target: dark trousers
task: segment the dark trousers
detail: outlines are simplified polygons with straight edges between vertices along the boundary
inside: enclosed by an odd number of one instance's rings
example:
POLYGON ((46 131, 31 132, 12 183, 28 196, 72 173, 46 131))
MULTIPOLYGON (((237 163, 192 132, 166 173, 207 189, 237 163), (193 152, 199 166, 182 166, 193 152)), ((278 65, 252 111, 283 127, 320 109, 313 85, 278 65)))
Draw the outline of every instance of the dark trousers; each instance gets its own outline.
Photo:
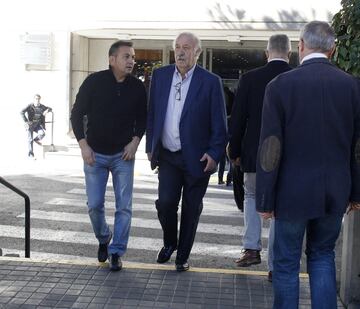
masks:
MULTIPOLYGON (((228 162, 230 161, 226 153, 224 153, 219 162, 218 174, 218 178, 219 182, 222 182, 225 169, 226 162, 228 162)), ((226 178, 226 184, 228 185, 232 182, 233 178, 232 173, 233 175, 232 169, 232 165, 230 162, 229 167, 229 169, 226 178)))
POLYGON ((191 176, 186 170, 181 152, 172 152, 163 149, 160 151, 158 179, 159 177, 159 186, 158 191, 159 197, 156 202, 156 206, 158 213, 158 217, 163 230, 164 246, 178 246, 176 261, 179 264, 186 262, 190 254, 194 240, 199 219, 203 207, 202 200, 206 192, 210 176, 209 175, 199 178, 191 176), (182 199, 181 208, 181 216, 179 241, 177 235, 178 218, 177 213, 180 199, 182 199))

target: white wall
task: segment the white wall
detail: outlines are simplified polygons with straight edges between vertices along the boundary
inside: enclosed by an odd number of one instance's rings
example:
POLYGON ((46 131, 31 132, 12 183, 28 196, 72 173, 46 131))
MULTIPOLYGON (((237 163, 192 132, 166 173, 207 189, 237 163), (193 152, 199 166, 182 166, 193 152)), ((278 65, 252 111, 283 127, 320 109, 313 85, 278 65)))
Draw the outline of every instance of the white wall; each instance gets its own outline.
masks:
MULTIPOLYGON (((26 144, 26 134, 20 112, 25 106, 31 102, 35 93, 39 93, 42 97, 41 103, 53 107, 55 117, 54 134, 55 143, 64 143, 67 138, 69 120, 68 96, 69 98, 69 60, 70 54, 69 37, 69 33, 65 31, 53 32, 54 36, 54 43, 53 68, 49 71, 26 71, 25 66, 20 60, 21 49, 20 36, 24 32, 14 31, 9 32, 4 32, 1 34, 2 46, 0 54, 1 80, 2 97, 0 101, 0 111, 1 115, 0 128, 2 144, 0 154, 0 159, 6 156, 13 157, 26 155, 27 151, 26 144)), ((45 142, 50 143, 50 131, 49 129, 45 142)))
POLYGON ((108 52, 111 45, 116 40, 102 40, 92 39, 90 40, 89 41, 89 71, 92 72, 108 69, 108 52))

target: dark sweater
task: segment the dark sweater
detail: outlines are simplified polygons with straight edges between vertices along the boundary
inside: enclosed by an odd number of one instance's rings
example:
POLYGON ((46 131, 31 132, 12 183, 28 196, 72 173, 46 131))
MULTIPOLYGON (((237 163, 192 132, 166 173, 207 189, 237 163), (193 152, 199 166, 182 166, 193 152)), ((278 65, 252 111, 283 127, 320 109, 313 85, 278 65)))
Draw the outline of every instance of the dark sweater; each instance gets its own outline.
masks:
POLYGON ((75 136, 78 141, 85 137, 83 117, 87 115, 87 122, 86 139, 90 147, 96 152, 107 155, 110 155, 121 152, 126 145, 131 141, 133 136, 142 137, 145 131, 146 125, 146 93, 145 88, 142 82, 129 74, 123 82, 118 82, 110 69, 91 74, 85 80, 81 86, 77 95, 71 114, 71 122, 75 136))

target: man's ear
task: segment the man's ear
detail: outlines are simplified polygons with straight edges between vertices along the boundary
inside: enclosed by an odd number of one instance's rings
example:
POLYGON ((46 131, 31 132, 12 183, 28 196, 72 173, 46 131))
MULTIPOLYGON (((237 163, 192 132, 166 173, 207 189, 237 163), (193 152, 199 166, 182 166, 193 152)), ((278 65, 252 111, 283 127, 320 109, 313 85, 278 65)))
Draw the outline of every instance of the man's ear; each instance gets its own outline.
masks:
POLYGON ((304 39, 300 39, 298 46, 299 47, 299 51, 303 52, 305 48, 305 44, 303 40, 304 39))
POLYGON ((265 50, 265 55, 267 60, 269 58, 269 54, 268 50, 265 50))
POLYGON ((325 54, 327 55, 329 59, 331 59, 336 49, 336 46, 335 46, 327 53, 325 54))
POLYGON ((109 56, 109 65, 112 66, 114 65, 115 61, 115 57, 116 56, 113 55, 109 56))
POLYGON ((198 48, 195 53, 196 55, 196 57, 200 57, 200 55, 202 51, 202 49, 200 48, 198 48))

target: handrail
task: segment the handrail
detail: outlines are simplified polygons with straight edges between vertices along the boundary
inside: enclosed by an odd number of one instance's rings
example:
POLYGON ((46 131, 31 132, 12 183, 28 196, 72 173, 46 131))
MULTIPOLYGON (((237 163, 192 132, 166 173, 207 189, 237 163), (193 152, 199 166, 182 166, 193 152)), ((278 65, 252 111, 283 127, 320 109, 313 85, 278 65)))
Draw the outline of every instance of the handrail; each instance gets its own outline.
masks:
POLYGON ((53 142, 54 136, 54 113, 52 110, 47 113, 51 113, 51 121, 45 121, 45 123, 51 123, 51 139, 50 152, 54 152, 55 151, 55 147, 53 142))
POLYGON ((0 175, 0 183, 2 184, 11 190, 24 198, 25 202, 25 256, 26 258, 30 258, 30 199, 28 195, 8 182, 3 178, 0 175))

